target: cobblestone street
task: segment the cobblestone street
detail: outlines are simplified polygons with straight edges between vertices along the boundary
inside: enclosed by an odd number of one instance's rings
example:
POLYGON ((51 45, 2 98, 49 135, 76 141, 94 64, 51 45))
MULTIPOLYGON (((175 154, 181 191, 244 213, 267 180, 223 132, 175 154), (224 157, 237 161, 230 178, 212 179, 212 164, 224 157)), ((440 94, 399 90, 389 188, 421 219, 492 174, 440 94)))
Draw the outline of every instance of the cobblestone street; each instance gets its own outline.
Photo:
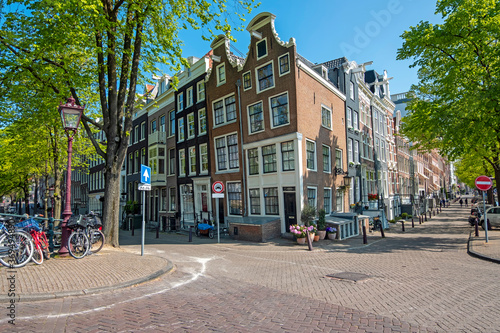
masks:
MULTIPOLYGON (((307 246, 296 245, 290 240, 281 239, 273 243, 247 243, 228 241, 218 244, 213 240, 195 238, 193 243, 188 243, 185 235, 163 234, 157 240, 151 232, 146 243, 146 252, 171 260, 176 266, 174 271, 151 282, 128 288, 92 295, 18 304, 16 323, 14 327, 1 317, 0 327, 1 331, 58 332, 138 331, 193 332, 314 332, 423 332, 427 331, 450 332, 498 332, 500 325, 500 284, 498 277, 500 265, 468 256, 466 249, 470 229, 466 219, 467 209, 453 208, 446 210, 438 216, 413 229, 407 225, 406 233, 402 233, 399 226, 392 226, 385 239, 373 234, 365 247, 360 237, 332 245, 331 241, 320 241, 312 252, 307 251, 307 246), (326 276, 346 272, 361 278, 358 282, 326 276)), ((121 242, 125 251, 140 252, 139 238, 124 234, 121 242)))

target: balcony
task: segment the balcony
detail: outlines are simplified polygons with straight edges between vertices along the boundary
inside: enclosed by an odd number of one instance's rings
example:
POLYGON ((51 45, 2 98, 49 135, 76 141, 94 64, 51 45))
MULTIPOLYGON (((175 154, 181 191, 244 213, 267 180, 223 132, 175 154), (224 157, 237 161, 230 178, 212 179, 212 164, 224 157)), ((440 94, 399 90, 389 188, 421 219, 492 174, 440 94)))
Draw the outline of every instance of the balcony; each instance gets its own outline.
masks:
POLYGON ((164 144, 166 143, 167 133, 165 132, 157 131, 148 135, 148 145, 159 144, 164 144))
POLYGON ((151 185, 155 186, 162 185, 166 184, 166 175, 164 174, 153 173, 151 176, 151 185))

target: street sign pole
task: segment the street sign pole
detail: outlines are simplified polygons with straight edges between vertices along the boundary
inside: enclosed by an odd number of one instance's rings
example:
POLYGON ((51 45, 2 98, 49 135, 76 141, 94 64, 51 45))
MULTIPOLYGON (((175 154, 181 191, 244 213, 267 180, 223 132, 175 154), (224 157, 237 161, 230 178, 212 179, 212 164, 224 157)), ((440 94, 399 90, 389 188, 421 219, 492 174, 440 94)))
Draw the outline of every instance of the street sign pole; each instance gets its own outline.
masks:
POLYGON ((141 249, 141 256, 145 255, 144 254, 145 235, 145 199, 145 195, 146 191, 142 191, 143 193, 143 213, 142 228, 142 232, 141 249))
POLYGON ((482 191, 483 195, 483 205, 484 219, 484 223, 483 221, 485 228, 485 242, 488 243, 488 223, 486 210, 485 205, 485 196, 486 191, 482 191))
MULTIPOLYGON (((218 243, 220 243, 220 230, 219 219, 217 215, 217 234, 218 238, 217 239, 218 243)), ((217 198, 217 207, 221 208, 220 207, 219 202, 220 198, 217 198)))
POLYGON ((476 188, 482 191, 483 195, 483 206, 484 218, 483 225, 485 232, 485 242, 488 243, 488 223, 486 210, 485 203, 486 199, 485 196, 486 191, 490 189, 492 187, 493 183, 492 184, 492 179, 486 176, 482 175, 482 176, 477 177, 475 181, 476 188))

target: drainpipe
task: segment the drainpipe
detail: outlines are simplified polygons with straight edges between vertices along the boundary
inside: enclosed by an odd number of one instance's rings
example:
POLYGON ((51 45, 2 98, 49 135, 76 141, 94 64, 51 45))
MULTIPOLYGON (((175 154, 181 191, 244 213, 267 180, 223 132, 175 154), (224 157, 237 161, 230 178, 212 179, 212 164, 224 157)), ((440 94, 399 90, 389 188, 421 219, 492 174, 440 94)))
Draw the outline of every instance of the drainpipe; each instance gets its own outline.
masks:
POLYGON ((246 183, 247 181, 245 163, 245 152, 243 148, 243 127, 242 123, 243 123, 242 119, 241 98, 240 91, 241 85, 241 81, 239 78, 236 82, 237 89, 238 95, 238 102, 239 120, 240 140, 242 152, 242 162, 243 182, 242 186, 243 194, 243 217, 247 216, 247 208, 246 199, 247 195, 246 190, 246 183))

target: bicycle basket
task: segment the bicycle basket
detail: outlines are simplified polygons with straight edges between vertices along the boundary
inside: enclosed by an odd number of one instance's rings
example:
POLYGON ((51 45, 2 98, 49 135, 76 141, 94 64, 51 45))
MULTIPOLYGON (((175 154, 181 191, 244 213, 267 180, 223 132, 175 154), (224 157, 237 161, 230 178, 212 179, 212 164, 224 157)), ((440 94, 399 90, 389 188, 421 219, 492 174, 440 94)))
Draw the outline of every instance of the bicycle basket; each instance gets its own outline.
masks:
POLYGON ((15 227, 19 229, 23 229, 27 231, 29 231, 32 229, 34 229, 36 231, 40 231, 42 230, 38 222, 32 218, 25 220, 16 224, 15 223, 15 227))
POLYGON ((68 221, 67 223, 67 227, 71 229, 81 228, 85 228, 87 226, 87 222, 85 218, 81 215, 77 215, 79 216, 71 216, 68 221))

